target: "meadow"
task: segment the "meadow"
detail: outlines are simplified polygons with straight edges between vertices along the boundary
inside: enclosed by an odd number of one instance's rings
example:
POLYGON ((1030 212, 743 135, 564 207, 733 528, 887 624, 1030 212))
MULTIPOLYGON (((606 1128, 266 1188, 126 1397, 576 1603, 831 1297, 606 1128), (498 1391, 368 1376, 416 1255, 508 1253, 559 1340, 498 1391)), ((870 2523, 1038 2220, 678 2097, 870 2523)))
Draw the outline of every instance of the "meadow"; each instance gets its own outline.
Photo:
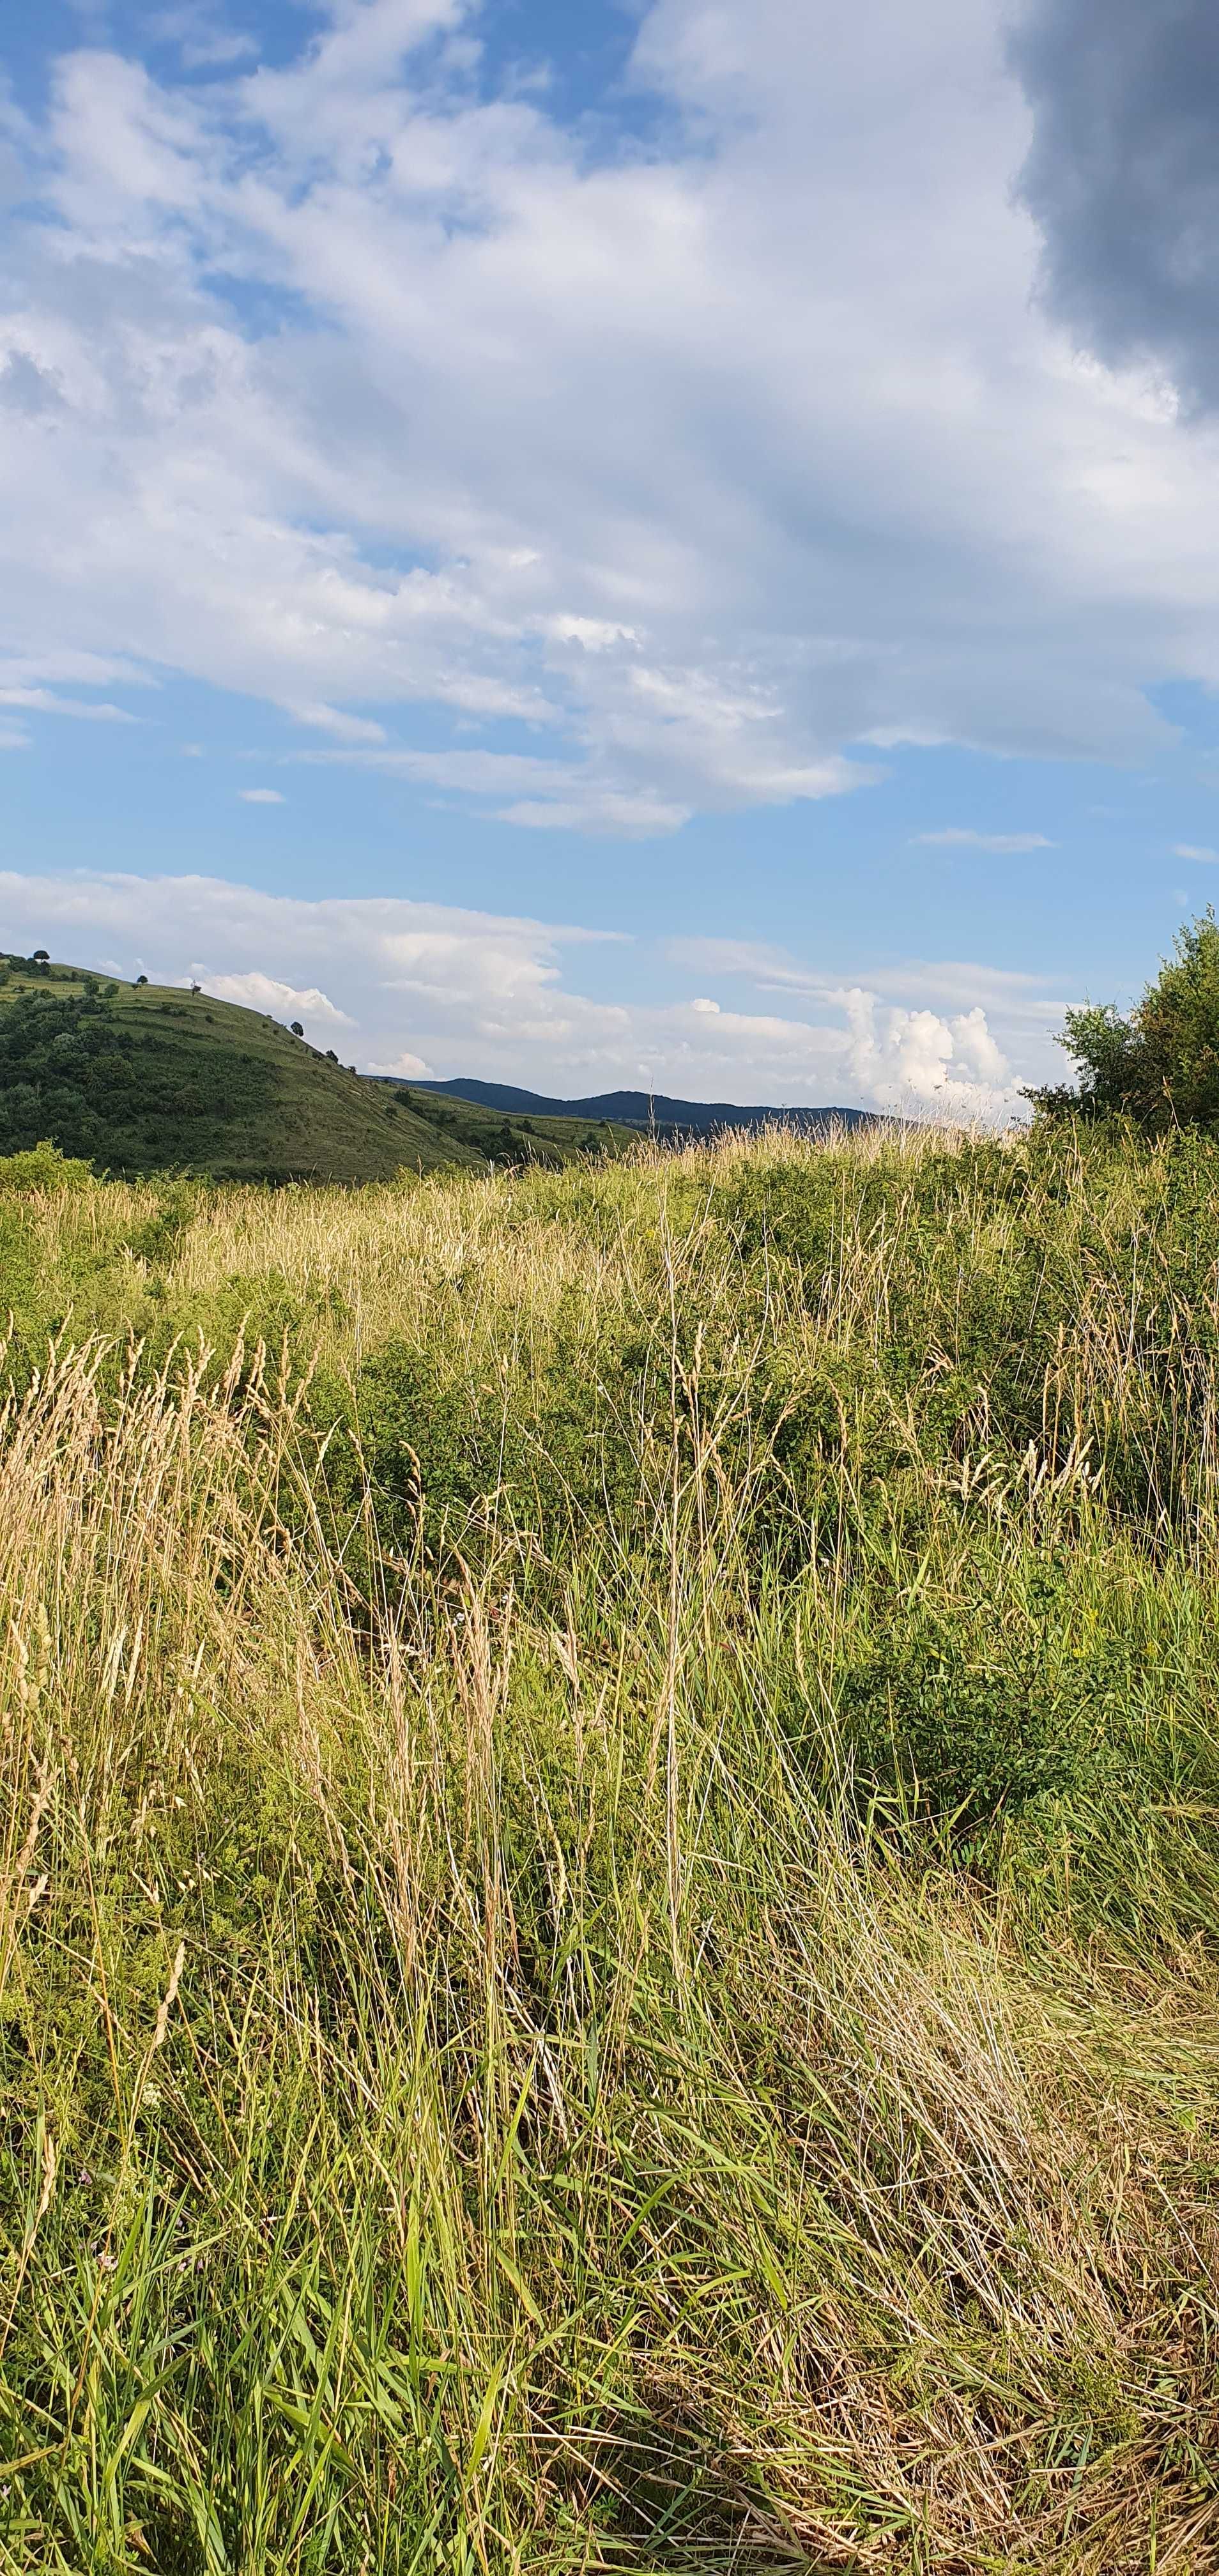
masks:
POLYGON ((521 1174, 439 1173, 361 1189, 103 1183, 45 1151, 0 1164, 2 1867, 0 1871, 0 2563, 6 2569, 215 2576, 437 2576, 769 2569, 1207 2576, 1219 2559, 1219 1144, 1183 1133, 1149 1144, 1105 1123, 998 1140, 876 1134, 821 1146, 786 1135, 521 1174))

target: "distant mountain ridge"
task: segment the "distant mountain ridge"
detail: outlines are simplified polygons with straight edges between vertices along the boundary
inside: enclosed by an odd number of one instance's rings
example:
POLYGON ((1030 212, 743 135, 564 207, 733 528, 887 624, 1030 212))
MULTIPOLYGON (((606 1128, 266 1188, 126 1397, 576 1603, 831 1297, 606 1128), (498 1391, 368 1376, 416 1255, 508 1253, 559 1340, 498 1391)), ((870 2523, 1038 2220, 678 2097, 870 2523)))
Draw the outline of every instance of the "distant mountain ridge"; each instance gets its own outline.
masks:
POLYGON ((515 1086, 464 1078, 441 1081, 412 1080, 410 1089, 460 1099, 474 1105, 510 1113, 609 1121, 625 1126, 708 1135, 730 1128, 754 1128, 778 1121, 816 1134, 832 1127, 865 1128, 889 1123, 878 1113, 843 1106, 746 1106, 724 1102, 692 1102, 664 1094, 625 1089, 573 1100, 552 1098, 515 1086))

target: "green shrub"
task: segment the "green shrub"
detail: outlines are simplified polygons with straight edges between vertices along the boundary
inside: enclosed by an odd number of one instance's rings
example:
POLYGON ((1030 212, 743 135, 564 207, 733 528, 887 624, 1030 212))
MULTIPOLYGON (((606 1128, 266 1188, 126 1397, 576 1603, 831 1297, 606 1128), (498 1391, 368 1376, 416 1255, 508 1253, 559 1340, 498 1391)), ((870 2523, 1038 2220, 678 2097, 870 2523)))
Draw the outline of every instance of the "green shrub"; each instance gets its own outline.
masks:
POLYGON ((21 1192, 40 1191, 82 1191, 95 1185, 95 1175, 88 1161, 66 1157, 55 1145, 45 1141, 31 1149, 0 1157, 0 1190, 21 1192))
POLYGON ((1015 1815, 1046 1794, 1081 1792, 1104 1740, 1108 1713, 1129 1689, 1129 1656, 1120 1641, 1109 1638, 1074 1651, 1062 1629, 1062 1588, 1052 1571, 1042 1570, 1034 1580, 1020 1625, 1001 1622, 981 1603, 969 1614, 897 1616, 890 1631, 842 1677, 837 1710, 857 1783, 891 1797, 907 1813, 928 1815, 960 1837, 1015 1815))

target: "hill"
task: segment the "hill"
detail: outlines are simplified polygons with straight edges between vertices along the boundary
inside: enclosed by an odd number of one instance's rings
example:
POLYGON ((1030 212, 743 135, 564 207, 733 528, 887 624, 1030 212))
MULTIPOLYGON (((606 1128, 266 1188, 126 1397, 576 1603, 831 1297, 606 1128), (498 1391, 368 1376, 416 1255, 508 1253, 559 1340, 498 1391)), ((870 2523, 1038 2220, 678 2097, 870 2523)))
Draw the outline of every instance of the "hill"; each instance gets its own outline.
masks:
POLYGON ((401 1170, 483 1162, 476 1150, 452 1137, 265 1015, 197 992, 101 978, 69 965, 0 956, 0 1155, 24 1150, 44 1139, 109 1171, 132 1175, 167 1169, 205 1172, 219 1179, 376 1181, 401 1170))
POLYGON ((636 1090, 621 1090, 574 1100, 553 1099, 518 1087, 459 1077, 449 1081, 416 1083, 413 1090, 444 1095, 492 1110, 550 1118, 612 1123, 634 1130, 695 1136, 715 1135, 729 1129, 755 1130, 778 1122, 810 1135, 890 1124, 873 1112, 841 1106, 800 1107, 750 1106, 721 1102, 698 1102, 636 1090))
MULTIPOLYGON (((396 1098, 415 1116, 426 1121, 442 1140, 450 1139, 474 1152, 494 1167, 532 1163, 555 1169, 590 1156, 619 1153, 638 1141, 639 1123, 567 1109, 555 1114, 544 1101, 533 1108, 534 1095, 494 1085, 474 1086, 492 1093, 504 1089, 504 1099, 470 1101, 461 1089, 416 1082, 409 1087, 396 1086, 396 1098)), ((387 1078, 373 1075, 367 1080, 380 1086, 387 1078)))

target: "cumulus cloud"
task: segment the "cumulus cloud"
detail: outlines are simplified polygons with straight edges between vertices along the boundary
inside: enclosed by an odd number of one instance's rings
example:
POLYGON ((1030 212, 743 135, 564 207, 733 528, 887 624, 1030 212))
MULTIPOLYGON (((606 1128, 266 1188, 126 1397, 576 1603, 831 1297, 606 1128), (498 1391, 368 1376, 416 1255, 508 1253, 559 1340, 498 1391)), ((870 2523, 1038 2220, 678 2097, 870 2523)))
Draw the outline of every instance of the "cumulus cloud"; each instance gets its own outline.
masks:
POLYGON ((281 791, 263 787, 239 790, 240 800, 254 805, 282 805, 287 801, 281 791))
POLYGON ((431 1068, 425 1060, 406 1051, 401 1051, 391 1062, 372 1062, 367 1069, 375 1075, 396 1077, 401 1079, 426 1078, 431 1074, 431 1068))
MULTIPOLYGON (((350 1014, 338 1008, 318 987, 299 988, 256 969, 237 973, 215 973, 197 963, 195 971, 205 990, 215 996, 282 1019, 299 1016, 303 1021, 355 1026, 350 1014)), ((111 970, 122 973, 121 966, 111 970)))
POLYGON ((937 1112, 951 1118, 986 1117, 1006 1103, 1011 1071, 989 1030, 981 1007, 948 1019, 928 1009, 894 1009, 881 1013, 875 995, 858 989, 845 997, 851 1036, 849 1063, 856 1081, 869 1097, 896 1108, 907 1106, 915 1113, 937 1112))
POLYGON ((968 828, 946 828, 940 830, 920 833, 914 836, 915 842, 923 846, 968 847, 998 855, 1015 854, 1050 848, 1055 845, 1041 833, 990 833, 968 828))
MULTIPOLYGON (((1172 734, 1146 693, 1179 674, 1219 682, 1219 618, 1208 568, 1219 542, 1219 480, 1207 435, 1183 442, 1166 405, 1073 359, 1029 297, 1037 238, 1008 185, 1027 152, 1029 113, 1005 62, 1000 0, 884 0, 853 14, 768 0, 651 0, 626 80, 654 108, 650 149, 620 148, 608 119, 568 123, 544 89, 487 84, 475 0, 329 0, 291 61, 249 66, 221 23, 178 10, 179 44, 226 48, 223 84, 162 73, 100 43, 62 56, 45 118, 21 128, 26 216, 10 216, 0 328, 0 582, 6 626, 25 656, 109 656, 267 699, 352 755, 400 749, 407 783, 478 800, 513 826, 659 835, 698 811, 740 811, 843 794, 875 773, 867 746, 957 741, 999 752, 1136 757, 1172 734), (505 758, 503 726, 530 728, 536 772, 526 784, 460 766, 430 780, 419 764, 448 728, 497 728, 485 755, 505 758)), ((1050 71, 1037 71, 1036 24, 1087 22, 1084 0, 1042 8, 1019 58, 1039 134, 1027 188, 1047 229, 1050 71)), ((1139 21, 1203 23, 1199 4, 1105 0, 1123 79, 1139 21)))
POLYGON ((1048 303, 1105 360, 1147 362, 1164 370, 1190 406, 1213 406, 1219 394, 1219 53, 1213 0, 1034 0, 1012 41, 1012 53, 1033 112, 1033 139, 1021 180, 1022 197, 1038 221, 1045 244, 1043 283, 1048 303))
POLYGON ((16 946, 45 944, 73 961, 175 982, 191 976, 219 997, 303 1022, 318 1043, 338 1024, 351 1031, 344 1048, 365 1068, 409 1078, 429 1070, 512 1080, 571 1097, 629 1083, 698 1098, 809 1105, 858 1103, 928 1115, 1002 1116, 1012 1107, 1012 1053, 1022 1076, 1043 1070, 1044 1027, 1023 1014, 1032 980, 965 965, 906 967, 867 982, 813 970, 745 942, 690 942, 704 990, 679 992, 681 957, 670 949, 670 997, 643 1004, 596 997, 580 989, 580 957, 598 947, 612 960, 617 944, 574 927, 396 898, 291 899, 206 877, 160 878, 81 872, 66 877, 0 875, 0 909, 16 946), (783 996, 779 1009, 757 1007, 767 989, 783 996), (706 991, 715 979, 750 989, 706 991))

